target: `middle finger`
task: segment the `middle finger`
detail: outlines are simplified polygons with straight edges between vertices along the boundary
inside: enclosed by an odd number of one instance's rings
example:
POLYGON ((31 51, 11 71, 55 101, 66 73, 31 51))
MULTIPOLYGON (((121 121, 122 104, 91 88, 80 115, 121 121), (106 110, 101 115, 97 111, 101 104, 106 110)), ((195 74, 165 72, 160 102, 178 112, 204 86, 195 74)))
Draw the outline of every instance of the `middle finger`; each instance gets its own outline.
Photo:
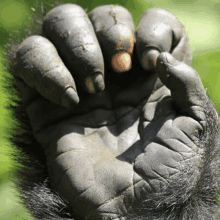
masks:
POLYGON ((104 5, 94 9, 90 12, 89 16, 92 22, 98 39, 104 54, 108 61, 110 61, 111 65, 116 72, 124 72, 128 71, 131 67, 131 54, 132 56, 135 41, 134 32, 134 27, 132 17, 128 10, 120 6, 114 5, 104 5))

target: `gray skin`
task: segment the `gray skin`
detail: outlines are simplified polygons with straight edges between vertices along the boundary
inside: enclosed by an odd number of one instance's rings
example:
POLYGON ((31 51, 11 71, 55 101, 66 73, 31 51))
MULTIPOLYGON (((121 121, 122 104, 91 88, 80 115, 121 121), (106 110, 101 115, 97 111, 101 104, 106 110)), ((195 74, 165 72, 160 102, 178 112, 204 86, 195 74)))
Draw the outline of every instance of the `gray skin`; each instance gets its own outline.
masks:
POLYGON ((187 39, 183 25, 174 15, 164 9, 151 9, 142 16, 136 35, 136 41, 132 59, 132 69, 119 75, 112 70, 102 59, 117 52, 113 42, 111 47, 106 46, 102 51, 92 29, 88 30, 88 25, 94 25, 95 31, 100 26, 97 35, 102 36, 101 48, 115 34, 115 40, 117 45, 118 31, 107 34, 105 24, 113 27, 118 23, 123 25, 134 33, 132 21, 127 14, 123 17, 114 12, 114 16, 108 11, 127 10, 117 6, 102 6, 91 13, 92 24, 88 24, 89 19, 79 6, 71 4, 59 6, 49 12, 44 21, 44 28, 48 25, 55 24, 51 29, 47 28, 45 35, 50 41, 40 36, 33 36, 28 38, 21 44, 17 53, 17 67, 18 87, 31 123, 35 138, 41 145, 46 156, 47 168, 52 189, 59 193, 68 203, 69 207, 79 216, 85 219, 95 220, 126 219, 130 214, 135 213, 135 207, 142 203, 150 194, 163 193, 169 186, 170 180, 177 181, 180 174, 189 168, 193 171, 189 179, 196 176, 198 171, 203 162, 204 143, 208 137, 207 132, 218 126, 218 116, 207 95, 195 70, 185 63, 187 53, 186 49, 187 39), (73 16, 67 16, 66 22, 61 16, 68 14, 67 10, 76 10, 76 17, 87 17, 81 23, 75 22, 73 16), (91 78, 91 84, 86 84, 87 77, 97 72, 106 78, 100 77, 91 78), (82 74, 76 64, 84 65, 82 74), (213 123, 208 122, 207 117, 213 118, 213 123), (87 38, 90 42, 83 46, 87 38), (83 52, 88 55, 84 60, 83 52), (102 15, 102 9, 107 13, 102 15), (77 30, 77 35, 73 30, 77 30))

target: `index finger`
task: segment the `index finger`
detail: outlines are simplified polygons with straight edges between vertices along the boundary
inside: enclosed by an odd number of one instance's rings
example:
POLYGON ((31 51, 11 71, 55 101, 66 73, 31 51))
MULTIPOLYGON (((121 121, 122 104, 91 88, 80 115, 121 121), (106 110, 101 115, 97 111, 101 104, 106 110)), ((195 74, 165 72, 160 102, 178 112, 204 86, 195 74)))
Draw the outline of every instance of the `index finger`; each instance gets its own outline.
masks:
POLYGON ((145 70, 149 70, 155 68, 157 58, 161 52, 167 52, 172 53, 174 57, 180 61, 183 61, 186 51, 187 38, 183 24, 177 19, 177 17, 167 10, 158 8, 154 8, 147 11, 141 17, 137 32, 137 52, 142 66, 145 70))

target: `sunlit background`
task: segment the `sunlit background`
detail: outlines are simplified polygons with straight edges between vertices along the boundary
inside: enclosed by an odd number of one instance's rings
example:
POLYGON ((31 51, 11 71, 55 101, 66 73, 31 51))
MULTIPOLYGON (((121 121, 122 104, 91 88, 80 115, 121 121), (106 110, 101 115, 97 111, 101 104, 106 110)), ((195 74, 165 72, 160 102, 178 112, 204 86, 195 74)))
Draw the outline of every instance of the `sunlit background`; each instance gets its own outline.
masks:
MULTIPOLYGON (((185 25, 187 34, 189 37, 193 58, 192 66, 198 71, 207 90, 209 95, 217 107, 218 111, 220 110, 220 78, 219 74, 220 70, 220 0, 131 0, 91 0, 90 6, 87 0, 71 1, 80 5, 89 11, 96 6, 103 4, 119 4, 125 7, 132 13, 136 27, 139 19, 142 13, 149 8, 154 7, 159 7, 167 9, 173 12, 181 21, 185 25)), ((9 155, 10 143, 7 142, 5 137, 7 134, 6 129, 10 128, 11 121, 7 111, 3 109, 8 98, 0 88, 0 176, 0 219, 9 220, 21 220, 25 219, 30 220, 32 219, 21 205, 18 204, 16 193, 10 180, 13 174, 13 165, 9 155)), ((7 62, 4 55, 4 45, 12 40, 10 36, 14 36, 32 24, 32 19, 31 14, 36 13, 36 0, 0 0, 0 86, 2 86, 2 75, 5 70, 4 66, 7 62)), ((50 8, 54 1, 49 0, 47 1, 43 0, 38 4, 43 3, 46 8, 50 8)), ((69 1, 62 1, 67 3, 69 1)))

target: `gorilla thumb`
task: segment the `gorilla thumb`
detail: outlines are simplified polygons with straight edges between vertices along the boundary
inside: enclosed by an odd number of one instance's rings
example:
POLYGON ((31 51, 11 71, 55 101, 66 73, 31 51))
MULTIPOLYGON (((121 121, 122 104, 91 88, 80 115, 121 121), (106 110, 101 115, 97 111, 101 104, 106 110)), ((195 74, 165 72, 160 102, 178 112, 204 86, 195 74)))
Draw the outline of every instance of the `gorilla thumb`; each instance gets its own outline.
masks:
POLYGON ((204 110, 206 107, 208 97, 207 96, 204 90, 199 76, 195 70, 191 67, 184 63, 177 60, 170 54, 166 52, 162 52, 158 58, 156 66, 158 76, 166 87, 171 90, 171 95, 178 110, 183 114, 188 115, 199 121, 204 120, 205 115, 204 110))

